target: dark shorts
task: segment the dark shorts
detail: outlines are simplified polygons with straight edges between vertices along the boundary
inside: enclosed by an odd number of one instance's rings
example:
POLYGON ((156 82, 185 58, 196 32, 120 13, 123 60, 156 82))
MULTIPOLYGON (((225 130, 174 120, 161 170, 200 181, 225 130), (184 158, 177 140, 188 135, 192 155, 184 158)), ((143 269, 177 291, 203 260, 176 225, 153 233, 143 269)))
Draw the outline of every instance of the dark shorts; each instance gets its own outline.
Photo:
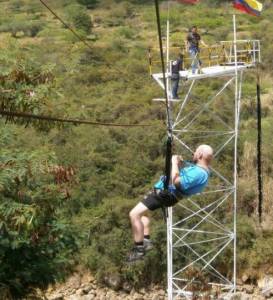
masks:
POLYGON ((151 192, 144 197, 143 201, 141 201, 148 209, 152 211, 163 207, 169 207, 173 206, 178 202, 178 198, 169 192, 167 191, 163 191, 157 192, 159 193, 152 191, 154 192, 151 192))

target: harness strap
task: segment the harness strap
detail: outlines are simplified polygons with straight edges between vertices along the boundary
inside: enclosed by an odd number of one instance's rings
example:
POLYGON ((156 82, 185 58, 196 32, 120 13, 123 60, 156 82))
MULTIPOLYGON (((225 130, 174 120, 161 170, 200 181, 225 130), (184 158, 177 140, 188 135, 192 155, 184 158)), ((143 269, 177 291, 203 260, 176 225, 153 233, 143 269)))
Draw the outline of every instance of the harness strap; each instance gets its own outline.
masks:
MULTIPOLYGON (((165 174, 164 187, 164 191, 168 191, 169 184, 170 182, 171 170, 172 164, 171 166, 172 150, 172 143, 173 141, 171 136, 169 133, 166 146, 166 150, 165 167, 165 174)), ((166 207, 162 205, 162 210, 165 223, 168 217, 168 212, 166 207)))

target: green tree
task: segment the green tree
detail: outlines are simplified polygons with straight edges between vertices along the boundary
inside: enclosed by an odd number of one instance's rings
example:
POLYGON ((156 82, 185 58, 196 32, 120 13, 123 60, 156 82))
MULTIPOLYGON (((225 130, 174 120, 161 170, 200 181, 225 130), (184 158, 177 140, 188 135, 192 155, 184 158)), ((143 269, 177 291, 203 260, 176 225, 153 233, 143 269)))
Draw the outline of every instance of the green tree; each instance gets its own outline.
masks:
MULTIPOLYGON (((72 263, 71 255, 76 249, 76 243, 70 227, 60 220, 58 216, 58 209, 64 202, 68 201, 64 186, 60 186, 56 180, 56 156, 44 149, 29 152, 4 150, 8 143, 1 144, 0 165, 1 170, 0 177, 0 258, 0 285, 16 298, 28 291, 28 286, 46 286, 49 282, 53 282, 63 276, 72 263)), ((13 138, 6 135, 5 140, 13 138)))
MULTIPOLYGON (((16 43, 10 43, 5 50, 0 49, 2 66, 0 73, 1 79, 1 87, 0 94, 1 98, 0 102, 2 109, 12 111, 40 114, 48 114, 52 112, 51 105, 52 101, 56 101, 59 96, 53 71, 56 65, 52 64, 46 64, 42 65, 34 59, 26 58, 23 52, 19 53, 17 48, 15 47, 16 43)), ((44 124, 35 121, 36 127, 43 129, 47 129, 52 126, 48 123, 44 124)), ((20 124, 26 124, 25 121, 13 120, 18 122, 20 124)), ((54 108, 54 116, 58 115, 58 110, 54 108)), ((63 109, 61 109, 60 113, 64 113, 63 109)))
POLYGON ((68 18, 75 28, 82 31, 86 34, 89 34, 91 31, 92 27, 92 23, 90 15, 86 12, 86 10, 83 6, 79 5, 72 5, 68 7, 66 11, 67 11, 68 18))

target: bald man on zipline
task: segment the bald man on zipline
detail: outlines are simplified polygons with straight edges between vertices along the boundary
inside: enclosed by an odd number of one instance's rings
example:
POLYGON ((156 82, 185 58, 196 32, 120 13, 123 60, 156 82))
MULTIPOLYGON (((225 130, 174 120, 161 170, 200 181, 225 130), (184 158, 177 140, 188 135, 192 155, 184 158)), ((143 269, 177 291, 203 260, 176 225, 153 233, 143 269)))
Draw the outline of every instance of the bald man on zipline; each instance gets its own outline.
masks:
POLYGON ((154 185, 154 190, 144 197, 143 201, 139 202, 130 212, 129 214, 132 227, 134 242, 134 246, 128 257, 128 262, 133 262, 142 259, 147 251, 151 250, 153 246, 150 237, 150 219, 144 214, 149 211, 153 211, 159 208, 164 208, 173 206, 181 199, 202 192, 208 183, 209 175, 209 167, 213 157, 213 149, 208 145, 200 145, 193 155, 193 163, 184 161, 182 157, 177 155, 172 155, 172 161, 171 182, 174 183, 170 185, 168 191, 164 191, 164 182, 162 179, 154 185))

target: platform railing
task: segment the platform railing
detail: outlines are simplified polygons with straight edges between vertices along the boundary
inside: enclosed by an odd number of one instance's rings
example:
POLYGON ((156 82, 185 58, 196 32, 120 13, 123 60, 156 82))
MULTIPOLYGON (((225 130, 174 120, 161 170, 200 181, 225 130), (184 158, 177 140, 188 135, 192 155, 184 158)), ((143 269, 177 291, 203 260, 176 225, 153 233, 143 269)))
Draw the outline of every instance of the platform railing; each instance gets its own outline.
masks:
MULTIPOLYGON (((222 65, 221 66, 235 65, 234 41, 221 41, 217 44, 206 47, 200 47, 200 51, 198 55, 198 59, 200 60, 202 69, 203 68, 222 65)), ((240 65, 254 66, 261 61, 260 46, 260 40, 237 40, 237 63, 240 65)), ((177 59, 179 54, 183 54, 183 64, 182 68, 185 70, 191 69, 192 59, 189 54, 185 46, 179 47, 175 46, 169 48, 169 53, 170 61, 177 59)), ((150 47, 148 50, 149 68, 149 72, 151 76, 154 73, 159 73, 161 69, 161 65, 159 52, 159 48, 155 47, 150 47)), ((166 46, 164 50, 166 53, 166 46)))

